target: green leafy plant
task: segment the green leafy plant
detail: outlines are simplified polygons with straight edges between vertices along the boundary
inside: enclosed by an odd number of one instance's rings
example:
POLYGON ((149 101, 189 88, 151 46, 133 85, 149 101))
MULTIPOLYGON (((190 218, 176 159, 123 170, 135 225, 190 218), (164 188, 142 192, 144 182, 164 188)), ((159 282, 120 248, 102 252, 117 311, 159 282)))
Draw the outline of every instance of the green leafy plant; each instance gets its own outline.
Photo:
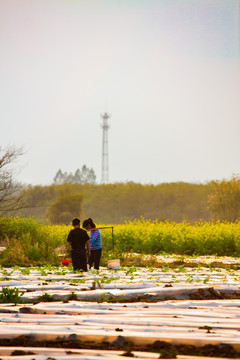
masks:
POLYGON ((47 276, 47 271, 46 273, 45 269, 40 269, 41 275, 42 276, 47 276))
POLYGON ((2 272, 3 275, 10 276, 13 272, 15 270, 7 271, 5 268, 2 272))
POLYGON ((180 265, 179 268, 174 270, 176 272, 187 272, 186 267, 185 269, 184 265, 180 265))
POLYGON ((169 269, 169 265, 165 265, 163 266, 162 267, 162 272, 169 272, 170 268, 169 269))
POLYGON ((68 297, 68 300, 77 300, 78 298, 77 299, 77 295, 73 290, 68 297))
POLYGON ((66 275, 67 273, 67 271, 65 270, 61 270, 63 271, 55 271, 55 274, 58 275, 66 275))
POLYGON ((102 302, 106 301, 105 295, 100 295, 99 302, 102 302))
POLYGON ((127 270, 126 275, 131 274, 135 272, 136 272, 137 268, 136 270, 136 267, 131 267, 127 270))
POLYGON ((28 268, 21 268, 20 270, 23 276, 24 275, 30 275, 30 269, 28 268))
POLYGON ((4 287, 2 288, 2 292, 0 295, 0 303, 15 303, 13 304, 21 303, 23 302, 22 295, 23 297, 23 293, 19 295, 19 291, 16 287, 12 288, 8 287, 4 287))
POLYGON ((209 282, 210 278, 208 275, 203 281, 205 283, 209 282))
POLYGON ((37 302, 53 302, 58 300, 49 294, 47 293, 43 293, 45 294, 41 295, 37 298, 37 302))
POLYGON ((202 271, 202 267, 201 264, 198 264, 198 268, 197 271, 202 271))

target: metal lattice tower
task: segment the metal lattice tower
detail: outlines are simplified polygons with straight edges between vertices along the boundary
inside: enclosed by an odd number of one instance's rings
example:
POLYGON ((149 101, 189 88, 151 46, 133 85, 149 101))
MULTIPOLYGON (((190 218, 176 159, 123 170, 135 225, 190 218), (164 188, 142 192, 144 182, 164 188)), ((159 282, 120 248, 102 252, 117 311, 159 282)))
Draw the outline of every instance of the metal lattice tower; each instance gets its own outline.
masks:
POLYGON ((108 170, 109 170, 108 165, 108 128, 109 130, 108 120, 110 117, 110 115, 109 114, 105 112, 101 117, 103 120, 103 124, 102 122, 101 126, 103 130, 102 145, 102 176, 101 181, 102 183, 106 183, 109 181, 109 177, 108 170))

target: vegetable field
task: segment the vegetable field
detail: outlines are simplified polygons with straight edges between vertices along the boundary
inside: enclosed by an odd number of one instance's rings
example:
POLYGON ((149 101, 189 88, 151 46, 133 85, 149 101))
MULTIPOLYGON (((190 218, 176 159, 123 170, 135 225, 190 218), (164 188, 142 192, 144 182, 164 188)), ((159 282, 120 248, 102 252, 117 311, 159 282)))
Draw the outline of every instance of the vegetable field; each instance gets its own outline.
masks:
POLYGON ((202 355, 201 359, 240 358, 240 332, 239 317, 240 295, 239 285, 240 275, 238 258, 219 258, 218 267, 210 267, 209 262, 213 258, 195 258, 196 268, 180 265, 174 268, 170 267, 175 257, 171 256, 164 258, 165 266, 161 268, 123 267, 119 270, 109 270, 102 266, 99 271, 92 270, 85 273, 73 273, 71 267, 56 267, 50 266, 26 268, 27 267, 0 268, 0 284, 1 288, 0 299, 0 359, 16 360, 20 358, 26 360, 67 359, 71 360, 80 359, 97 360, 120 359, 123 354, 126 358, 150 359, 165 358, 196 359, 202 355))

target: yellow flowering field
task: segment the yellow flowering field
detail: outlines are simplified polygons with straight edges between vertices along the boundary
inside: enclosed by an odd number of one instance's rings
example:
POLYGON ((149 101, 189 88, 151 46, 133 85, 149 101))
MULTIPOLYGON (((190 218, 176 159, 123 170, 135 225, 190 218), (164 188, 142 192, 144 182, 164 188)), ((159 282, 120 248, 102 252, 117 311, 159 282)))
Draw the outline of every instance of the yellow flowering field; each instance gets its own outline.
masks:
MULTIPOLYGON (((120 225, 109 225, 97 224, 98 228, 105 227, 110 227, 101 230, 102 240, 105 254, 112 251, 124 253, 157 254, 202 255, 231 256, 240 256, 240 222, 231 223, 225 222, 201 222, 194 224, 190 224, 186 222, 177 223, 167 222, 150 221, 142 219, 120 225)), ((53 263, 59 260, 56 255, 56 249, 61 247, 66 254, 67 248, 66 238, 71 226, 61 225, 50 225, 27 218, 10 217, 8 218, 0 218, 0 238, 1 244, 5 249, 1 256, 0 260, 8 259, 9 264, 14 263, 21 265, 27 265, 38 262, 43 263, 53 263)))

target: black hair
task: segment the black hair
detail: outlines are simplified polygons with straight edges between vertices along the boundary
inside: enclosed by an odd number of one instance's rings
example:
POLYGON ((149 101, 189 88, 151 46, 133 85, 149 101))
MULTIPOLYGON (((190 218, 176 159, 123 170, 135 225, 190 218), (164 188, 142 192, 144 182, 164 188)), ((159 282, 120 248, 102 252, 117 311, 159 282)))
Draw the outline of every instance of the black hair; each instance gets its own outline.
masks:
POLYGON ((92 219, 93 218, 89 218, 83 221, 83 228, 87 228, 87 227, 89 224, 91 228, 96 228, 96 226, 92 219))
POLYGON ((73 226, 80 225, 80 219, 79 218, 75 218, 72 220, 72 224, 73 226))

